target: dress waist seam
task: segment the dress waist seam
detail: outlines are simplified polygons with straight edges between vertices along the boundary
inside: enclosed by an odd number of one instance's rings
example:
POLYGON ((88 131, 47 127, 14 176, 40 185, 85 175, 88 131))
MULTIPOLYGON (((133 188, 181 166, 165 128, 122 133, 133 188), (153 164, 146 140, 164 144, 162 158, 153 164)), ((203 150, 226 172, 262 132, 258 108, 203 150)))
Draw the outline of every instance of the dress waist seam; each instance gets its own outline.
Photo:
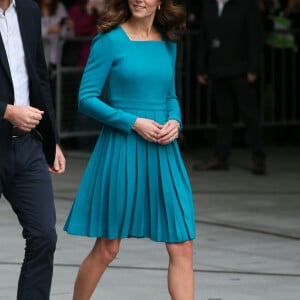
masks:
POLYGON ((140 103, 142 102, 130 101, 126 100, 122 99, 124 100, 110 100, 109 103, 112 107, 117 108, 124 109, 128 109, 147 110, 158 110, 163 111, 161 110, 166 110, 166 105, 165 103, 153 102, 146 102, 140 103))

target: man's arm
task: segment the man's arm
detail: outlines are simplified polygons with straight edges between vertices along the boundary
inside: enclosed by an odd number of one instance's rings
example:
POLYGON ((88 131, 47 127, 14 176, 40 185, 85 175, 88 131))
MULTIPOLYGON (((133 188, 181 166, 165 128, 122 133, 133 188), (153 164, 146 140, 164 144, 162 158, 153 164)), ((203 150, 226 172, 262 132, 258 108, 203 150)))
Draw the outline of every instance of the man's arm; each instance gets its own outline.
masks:
POLYGON ((36 28, 37 32, 38 40, 36 55, 35 59, 36 61, 36 69, 38 77, 39 82, 41 87, 42 95, 43 99, 40 100, 43 101, 47 108, 47 112, 52 123, 53 129, 55 133, 55 137, 57 144, 59 140, 57 129, 56 126, 56 121, 53 103, 53 99, 51 90, 49 74, 45 58, 41 30, 41 25, 36 28))
POLYGON ((7 103, 4 103, 0 102, 0 120, 1 122, 4 118, 5 110, 6 112, 7 103))
MULTIPOLYGON (((38 33, 38 39, 36 61, 37 70, 38 78, 40 83, 43 96, 43 100, 46 106, 48 114, 52 124, 48 124, 53 127, 56 143, 55 155, 53 164, 49 166, 49 171, 52 173, 59 174, 65 172, 65 158, 61 149, 58 143, 59 139, 57 130, 56 125, 56 120, 55 116, 52 96, 50 84, 50 80, 45 58, 43 44, 42 40, 41 25, 37 27, 38 33)), ((39 15, 39 19, 41 20, 41 15, 39 15)))
POLYGON ((15 126, 24 131, 29 132, 37 126, 40 122, 44 113, 44 112, 36 108, 29 106, 16 106, 9 104, 7 104, 4 112, 3 119, 7 120, 8 121, 14 126, 15 126))

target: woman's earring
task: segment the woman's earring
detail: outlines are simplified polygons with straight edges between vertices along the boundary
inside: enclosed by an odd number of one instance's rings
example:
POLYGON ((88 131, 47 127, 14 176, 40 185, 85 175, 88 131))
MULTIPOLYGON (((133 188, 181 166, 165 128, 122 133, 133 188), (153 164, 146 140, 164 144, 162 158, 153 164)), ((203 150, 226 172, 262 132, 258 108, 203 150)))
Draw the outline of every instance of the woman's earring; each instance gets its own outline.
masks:
POLYGON ((158 4, 158 10, 162 9, 161 8, 160 4, 159 6, 158 4))

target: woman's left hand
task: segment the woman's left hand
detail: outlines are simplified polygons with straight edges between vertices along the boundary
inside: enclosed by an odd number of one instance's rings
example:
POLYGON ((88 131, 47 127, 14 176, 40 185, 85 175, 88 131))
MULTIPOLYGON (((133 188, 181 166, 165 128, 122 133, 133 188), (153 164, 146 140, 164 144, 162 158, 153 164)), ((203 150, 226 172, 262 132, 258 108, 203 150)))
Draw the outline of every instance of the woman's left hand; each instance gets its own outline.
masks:
POLYGON ((174 120, 170 120, 166 122, 160 131, 157 142, 164 145, 171 143, 176 139, 178 138, 179 134, 179 129, 180 125, 178 121, 174 120))

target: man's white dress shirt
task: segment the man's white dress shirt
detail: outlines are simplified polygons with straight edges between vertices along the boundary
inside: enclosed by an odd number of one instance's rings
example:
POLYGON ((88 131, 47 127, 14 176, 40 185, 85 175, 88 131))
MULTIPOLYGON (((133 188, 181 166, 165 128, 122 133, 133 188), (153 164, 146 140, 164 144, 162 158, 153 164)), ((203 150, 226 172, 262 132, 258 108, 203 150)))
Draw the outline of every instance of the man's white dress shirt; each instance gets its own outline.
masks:
POLYGON ((223 12, 224 7, 227 2, 231 0, 217 0, 218 6, 218 15, 221 16, 223 12))
POLYGON ((15 0, 12 0, 11 4, 5 12, 0 8, 0 32, 5 49, 9 64, 12 79, 13 83, 14 93, 14 105, 29 105, 29 80, 26 66, 25 61, 25 57, 23 45, 16 11, 16 7, 15 0))

